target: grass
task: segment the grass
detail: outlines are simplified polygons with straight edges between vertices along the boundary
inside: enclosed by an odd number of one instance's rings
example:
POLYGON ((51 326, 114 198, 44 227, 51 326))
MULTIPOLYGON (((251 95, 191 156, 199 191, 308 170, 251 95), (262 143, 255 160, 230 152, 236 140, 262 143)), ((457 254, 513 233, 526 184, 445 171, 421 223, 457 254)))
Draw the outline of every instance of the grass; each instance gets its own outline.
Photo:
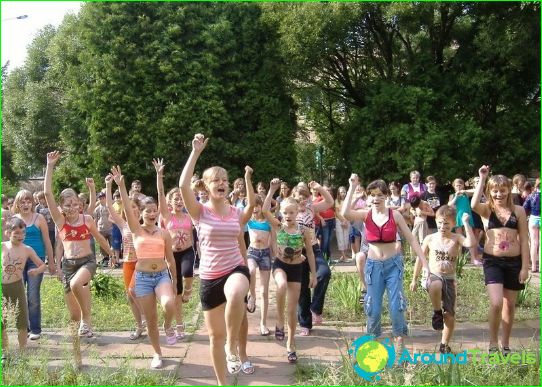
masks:
POLYGON ((397 366, 384 370, 380 375, 380 380, 369 382, 358 376, 352 366, 350 358, 343 355, 338 363, 330 363, 324 364, 320 363, 298 364, 296 368, 296 385, 398 385, 462 385, 466 386, 487 385, 539 385, 540 373, 540 356, 535 364, 527 365, 493 365, 476 363, 435 365, 412 364, 397 366))
MULTIPOLYGON (((124 285, 121 277, 110 276, 109 280, 105 281, 113 292, 103 291, 104 296, 97 296, 93 290, 92 299, 92 324, 95 331, 128 331, 134 329, 135 323, 128 302, 124 293, 124 285)), ((41 287, 42 319, 42 325, 45 329, 50 328, 55 329, 68 327, 69 317, 67 308, 64 301, 64 292, 62 284, 55 278, 49 277, 45 277, 41 287)), ((194 281, 194 289, 189 303, 183 305, 184 323, 188 323, 187 332, 198 328, 190 325, 190 324, 197 310, 199 302, 198 292, 199 286, 199 281, 196 277, 194 281)), ((159 313, 159 327, 162 323, 162 313, 159 313)), ((99 268, 98 273, 102 273, 102 279, 104 274, 99 268)))
POLYGON ((143 369, 133 368, 130 364, 131 358, 116 359, 104 358, 98 354, 92 355, 94 364, 99 363, 107 365, 114 364, 116 366, 86 366, 80 371, 67 360, 55 367, 48 365, 52 360, 48 351, 41 349, 36 349, 10 356, 10 360, 3 366, 2 374, 3 378, 2 385, 109 385, 173 385, 175 381, 175 371, 169 374, 143 369))
MULTIPOLYGON (((358 302, 360 293, 359 278, 357 273, 342 273, 334 272, 328 289, 324 311, 324 319, 332 321, 341 321, 347 325, 353 323, 366 323, 365 316, 358 302)), ((489 305, 482 269, 478 267, 465 267, 461 277, 457 281, 457 300, 456 317, 459 322, 471 321, 476 322, 487 321, 489 305)), ((428 294, 419 285, 415 292, 410 291, 409 286, 412 277, 413 265, 410 261, 405 260, 405 269, 404 290, 409 304, 406 316, 411 323, 429 325, 431 324, 432 309, 428 294)), ((540 309, 538 288, 529 285, 524 293, 521 305, 516 308, 515 320, 519 321, 539 318, 540 309)), ((387 308, 387 294, 385 297, 382 318, 383 325, 391 325, 387 308)))

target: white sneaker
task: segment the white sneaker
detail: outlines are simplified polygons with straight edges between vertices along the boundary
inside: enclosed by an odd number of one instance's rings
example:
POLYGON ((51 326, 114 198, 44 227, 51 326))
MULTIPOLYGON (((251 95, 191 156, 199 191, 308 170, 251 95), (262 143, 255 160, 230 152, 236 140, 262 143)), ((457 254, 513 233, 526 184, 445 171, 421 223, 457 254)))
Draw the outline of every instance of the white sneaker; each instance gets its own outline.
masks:
POLYGON ((161 356, 157 354, 155 354, 151 362, 151 368, 156 369, 158 369, 162 368, 163 364, 161 356))
POLYGON ((36 340, 40 339, 41 335, 37 333, 29 333, 28 338, 31 340, 36 340))

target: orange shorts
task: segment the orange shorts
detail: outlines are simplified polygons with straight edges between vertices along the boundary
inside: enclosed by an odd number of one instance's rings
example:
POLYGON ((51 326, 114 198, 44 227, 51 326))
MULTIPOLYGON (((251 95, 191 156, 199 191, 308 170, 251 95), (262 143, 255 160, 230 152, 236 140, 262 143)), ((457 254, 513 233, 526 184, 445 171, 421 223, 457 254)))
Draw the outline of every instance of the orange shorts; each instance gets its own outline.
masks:
POLYGON ((123 265, 123 275, 125 288, 126 290, 131 289, 134 287, 134 277, 135 269, 137 261, 132 261, 134 262, 124 262, 123 265))

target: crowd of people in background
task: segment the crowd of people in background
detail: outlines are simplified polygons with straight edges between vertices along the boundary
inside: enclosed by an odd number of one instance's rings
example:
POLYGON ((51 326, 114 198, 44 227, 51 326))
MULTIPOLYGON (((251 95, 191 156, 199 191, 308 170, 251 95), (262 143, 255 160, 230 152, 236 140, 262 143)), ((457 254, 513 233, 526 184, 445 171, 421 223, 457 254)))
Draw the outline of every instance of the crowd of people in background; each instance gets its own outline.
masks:
POLYGON ((154 159, 158 198, 144 195, 140 181, 134 179, 128 192, 120 166, 114 166, 104 179, 105 188, 97 193, 94 180, 86 178, 89 196, 66 187, 55 200, 52 189, 53 170, 61 155, 56 151, 48 154, 43 192, 19 191, 13 200, 2 195, 2 283, 5 301, 18 304, 17 330, 21 350, 28 340, 39 340, 41 333, 40 289, 45 268, 63 282, 70 319, 79 326, 78 335, 92 338, 90 282, 99 266, 122 269, 126 295, 135 321, 130 340, 137 340, 146 332, 154 350, 151 368, 163 367, 156 304, 158 300, 164 312, 163 330, 167 346, 185 338, 183 307, 191 298, 195 275, 199 275, 200 299, 210 340, 210 353, 218 384, 226 384, 226 371, 254 373, 254 367, 247 355, 248 320, 246 314, 260 309, 259 333, 263 336, 271 335, 268 318, 270 278, 276 282, 277 319, 272 333, 278 342, 286 341, 286 358, 289 363, 297 362, 295 335, 309 336, 314 326, 322 325, 327 288, 331 280, 330 265, 354 260, 360 279, 359 300, 367 317, 367 332, 380 337, 383 294, 387 290, 394 340, 399 347, 408 331, 404 316, 408 304, 403 287, 405 254, 415 260, 411 291, 417 289, 419 276, 433 307, 432 328, 443 331, 439 351, 448 354, 455 325, 456 284, 455 267, 461 254, 467 254, 472 265, 483 267, 489 302, 489 352, 511 353, 509 342, 514 316, 515 298, 531 272, 540 271, 540 178, 531 183, 521 174, 510 179, 501 175, 489 176, 489 167, 483 165, 475 178, 453 180, 453 192, 446 198, 434 175, 423 179, 418 171, 411 171, 409 182, 375 180, 364 186, 355 173, 345 185, 337 188, 315 182, 291 184, 274 177, 269 184, 259 181, 253 189, 252 168, 246 166, 244 177, 235 179, 230 193, 228 172, 219 166, 206 169, 201 178, 194 173, 197 160, 210 140, 199 134, 192 141, 192 151, 180 177, 178 187, 164 190, 165 163, 160 159, 154 159), (502 323, 501 348, 497 334, 502 323), (404 242, 408 242, 410 254, 404 251, 404 242), (99 243, 99 263, 94 243, 99 243))

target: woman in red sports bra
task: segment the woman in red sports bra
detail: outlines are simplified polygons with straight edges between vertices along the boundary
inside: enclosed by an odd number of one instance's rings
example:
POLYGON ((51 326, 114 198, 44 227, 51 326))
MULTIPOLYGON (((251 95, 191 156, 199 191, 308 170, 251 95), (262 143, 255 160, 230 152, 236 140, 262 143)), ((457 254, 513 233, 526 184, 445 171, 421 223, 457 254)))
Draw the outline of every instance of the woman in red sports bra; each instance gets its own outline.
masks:
POLYGON ((47 154, 47 165, 44 186, 45 197, 53 220, 59 232, 64 252, 61 264, 61 275, 65 293, 65 299, 70 315, 70 319, 74 322, 80 323, 79 336, 92 337, 91 314, 90 307, 91 303, 90 286, 87 286, 96 272, 96 259, 91 247, 91 234, 103 249, 110 254, 111 250, 103 236, 99 233, 92 217, 88 215, 79 213, 80 200, 74 190, 68 189, 63 190, 60 195, 60 211, 53 195, 52 186, 53 170, 60 157, 58 150, 47 154))
MULTIPOLYGON (((156 302, 159 301, 164 311, 164 322, 163 327, 166 337, 166 344, 171 345, 176 344, 177 340, 174 330, 171 325, 175 311, 174 298, 174 289, 176 285, 176 270, 173 256, 171 238, 168 232, 159 228, 156 224, 159 215, 156 201, 151 197, 147 197, 142 202, 140 207, 143 224, 141 225, 131 210, 125 212, 132 237, 137 260, 134 277, 134 294, 147 320, 147 326, 148 336, 154 351, 151 367, 155 369, 162 368, 162 354, 160 345, 156 302)), ((119 188, 123 204, 126 208, 130 202, 124 179, 119 166, 111 168, 112 175, 119 188)))
POLYGON ((524 207, 512 203, 512 183, 505 175, 495 175, 488 178, 489 168, 486 164, 479 168, 479 180, 471 200, 471 208, 481 216, 486 232, 486 241, 483 254, 483 266, 486 288, 488 293, 490 306, 489 311, 489 353, 499 353, 498 338, 499 328, 502 320, 503 329, 501 338, 502 354, 507 355, 511 353, 509 342, 514 319, 516 298, 519 291, 525 288, 525 282, 528 276, 529 257, 528 225, 524 207), (486 193, 487 203, 480 203, 486 179, 487 183, 486 193))
POLYGON ((424 268, 428 273, 428 266, 424 255, 418 242, 409 229, 402 215, 399 211, 386 208, 385 203, 388 192, 388 185, 382 180, 376 180, 370 183, 366 189, 369 194, 372 204, 370 209, 351 210, 351 201, 359 180, 357 174, 352 174, 349 180, 350 184, 349 189, 340 214, 350 221, 363 221, 365 225, 365 234, 369 247, 368 256, 365 268, 365 277, 367 288, 364 305, 367 316, 367 332, 378 337, 381 333, 381 314, 384 291, 388 293, 393 335, 398 346, 402 348, 403 338, 407 333, 407 326, 404 315, 407 305, 406 298, 403 291, 404 268, 402 255, 398 253, 395 246, 397 231, 400 230, 421 260, 424 268))

